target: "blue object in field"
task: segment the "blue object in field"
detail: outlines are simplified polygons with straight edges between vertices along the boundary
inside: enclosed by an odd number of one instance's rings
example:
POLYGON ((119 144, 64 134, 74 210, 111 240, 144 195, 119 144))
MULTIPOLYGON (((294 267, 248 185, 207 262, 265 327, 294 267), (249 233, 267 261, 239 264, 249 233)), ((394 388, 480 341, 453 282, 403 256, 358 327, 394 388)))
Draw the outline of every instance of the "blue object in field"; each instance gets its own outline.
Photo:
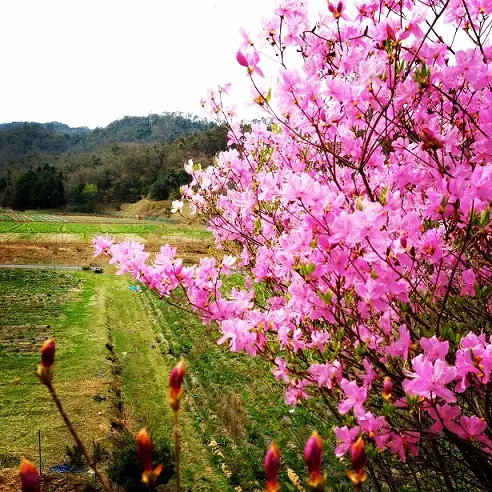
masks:
POLYGON ((86 470, 71 467, 70 465, 66 463, 62 463, 62 464, 54 466, 49 468, 49 472, 68 473, 84 473, 85 471, 86 470))
POLYGON ((140 292, 141 290, 140 286, 132 285, 133 286, 129 286, 129 290, 133 291, 134 292, 140 292))

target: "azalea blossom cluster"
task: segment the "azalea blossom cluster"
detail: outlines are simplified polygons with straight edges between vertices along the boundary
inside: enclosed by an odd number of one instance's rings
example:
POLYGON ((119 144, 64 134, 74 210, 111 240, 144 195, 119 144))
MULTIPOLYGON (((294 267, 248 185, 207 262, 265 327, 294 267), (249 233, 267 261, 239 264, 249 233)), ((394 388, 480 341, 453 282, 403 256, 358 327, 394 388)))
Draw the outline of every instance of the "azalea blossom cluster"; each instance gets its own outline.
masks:
MULTIPOLYGON (((492 82, 490 34, 492 4, 491 0, 408 0, 398 1, 356 0, 352 5, 329 3, 314 21, 304 1, 285 0, 265 22, 258 42, 246 34, 237 57, 255 91, 254 100, 270 119, 266 122, 252 124, 249 131, 229 119, 230 111, 222 105, 223 88, 209 94, 202 103, 229 122, 229 150, 218 155, 214 166, 204 169, 191 161, 185 167, 194 181, 183 190, 194 211, 206 219, 222 258, 203 258, 198 265, 185 266, 168 244, 152 260, 142 244, 95 239, 96 254, 108 254, 120 274, 128 273, 165 298, 182 292, 205 322, 215 322, 220 332, 218 343, 228 343, 231 350, 260 356, 272 362, 274 376, 286 386, 285 401, 293 406, 309 398, 323 398, 338 422, 336 455, 342 457, 362 435, 373 464, 387 455, 405 462, 421 453, 438 465, 433 469, 450 489, 462 479, 486 488, 491 486, 492 426, 492 269, 490 208, 492 200, 492 82), (264 46, 272 50, 280 67, 277 87, 264 87, 264 46), (244 277, 243 287, 229 290, 225 278, 233 272, 244 277)), ((378 469, 369 467, 370 477, 377 481, 378 469)))

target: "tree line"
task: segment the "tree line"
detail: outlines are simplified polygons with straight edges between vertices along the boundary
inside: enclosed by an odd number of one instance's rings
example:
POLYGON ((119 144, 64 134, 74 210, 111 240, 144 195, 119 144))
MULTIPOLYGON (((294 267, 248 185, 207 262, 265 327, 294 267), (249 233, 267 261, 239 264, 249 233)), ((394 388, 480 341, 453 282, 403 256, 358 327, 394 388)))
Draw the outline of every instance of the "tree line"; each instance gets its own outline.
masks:
POLYGON ((154 132, 156 125, 161 135, 165 134, 173 141, 162 143, 156 141, 138 140, 138 128, 141 128, 142 118, 126 118, 110 125, 104 130, 98 145, 88 143, 88 137, 85 133, 60 134, 52 126, 34 125, 14 126, 3 131, 0 126, 0 206, 18 209, 31 209, 54 208, 64 206, 72 210, 91 211, 96 207, 136 201, 143 197, 158 200, 179 197, 179 187, 189 182, 189 175, 183 171, 183 164, 190 158, 205 165, 211 164, 215 155, 226 148, 227 129, 201 121, 188 120, 180 115, 172 118, 155 119, 152 123, 154 132), (58 186, 56 194, 46 185, 48 173, 54 186, 58 186), (183 134, 199 127, 206 128, 193 133, 183 134), (84 151, 83 145, 94 148, 84 151), (120 136, 109 139, 108 134, 120 136), (171 122, 177 123, 173 130, 171 122), (124 140, 135 137, 135 141, 124 140), (39 192, 41 196, 34 198, 39 192))

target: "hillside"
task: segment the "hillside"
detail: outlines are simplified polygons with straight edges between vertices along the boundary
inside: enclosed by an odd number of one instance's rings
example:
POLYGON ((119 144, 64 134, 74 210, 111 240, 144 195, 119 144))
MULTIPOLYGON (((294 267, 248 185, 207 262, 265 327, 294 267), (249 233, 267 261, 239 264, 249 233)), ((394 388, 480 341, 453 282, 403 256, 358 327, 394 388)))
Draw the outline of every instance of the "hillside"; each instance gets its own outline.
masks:
POLYGON ((0 125, 0 206, 21 209, 53 208, 63 206, 75 210, 88 212, 110 204, 116 206, 125 202, 134 202, 144 197, 156 200, 176 199, 179 194, 179 187, 188 182, 190 177, 183 170, 184 163, 190 158, 207 166, 218 152, 225 149, 227 129, 206 121, 176 113, 167 113, 148 117, 126 117, 105 127, 92 130, 85 128, 71 128, 61 123, 13 123, 0 125), (44 194, 57 199, 39 197, 39 189, 44 194), (57 176, 55 181, 49 176, 57 176))
POLYGON ((42 123, 28 122, 16 122, 0 124, 0 169, 12 166, 18 167, 22 163, 26 164, 26 157, 33 153, 51 153, 58 154, 66 151, 79 152, 94 150, 111 144, 129 142, 143 142, 159 144, 165 144, 194 133, 214 128, 215 124, 191 115, 185 115, 178 113, 165 113, 160 115, 154 114, 147 116, 127 116, 111 123, 106 127, 91 129, 84 127, 72 128, 65 124, 57 122, 42 123))

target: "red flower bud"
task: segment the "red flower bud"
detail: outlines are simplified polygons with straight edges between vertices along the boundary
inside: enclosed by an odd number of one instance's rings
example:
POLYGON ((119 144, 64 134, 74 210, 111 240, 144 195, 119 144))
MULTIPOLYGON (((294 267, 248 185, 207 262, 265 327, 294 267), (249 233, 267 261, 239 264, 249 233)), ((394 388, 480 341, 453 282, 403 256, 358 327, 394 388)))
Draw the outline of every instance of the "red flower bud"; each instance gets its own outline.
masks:
POLYGON ((21 480, 22 492, 40 492, 40 479, 39 472, 33 464, 27 460, 23 460, 20 466, 19 470, 20 480, 21 480))
POLYGON ((384 379, 383 386, 383 397, 385 400, 389 400, 392 396, 393 389, 393 385, 392 381, 390 377, 386 376, 384 379))
POLYGON ((154 451, 150 436, 146 429, 141 429, 137 435, 136 441, 137 443, 136 448, 137 454, 143 466, 142 481, 145 485, 154 486, 157 482, 157 480, 162 470, 162 465, 160 464, 153 470, 154 451))
POLYGON ((265 457, 264 467, 265 471, 266 479, 266 492, 278 492, 280 489, 278 481, 278 477, 280 462, 280 454, 279 449, 275 443, 273 443, 268 450, 265 457))
POLYGON ((400 243, 403 248, 406 249, 408 243, 407 241, 407 237, 406 235, 402 235, 400 238, 400 243))
POLYGON ((328 4, 328 8, 329 10, 333 15, 335 19, 339 19, 340 18, 342 14, 341 13, 343 9, 343 3, 341 2, 338 3, 336 9, 335 7, 330 1, 328 4))
POLYGON ((54 339, 49 339, 44 342, 41 348, 41 364, 39 364, 37 369, 36 374, 43 384, 48 385, 51 383, 53 374, 53 367, 55 355, 55 351, 56 345, 54 339))
POLYGON ((358 439, 351 447, 351 461, 353 469, 358 472, 364 468, 366 459, 365 448, 365 443, 361 435, 358 439))
POLYGON ((420 136, 423 143, 423 150, 428 150, 430 149, 435 150, 440 149, 444 147, 444 143, 439 139, 436 136, 430 129, 426 128, 422 128, 420 132, 420 136))
POLYGON ((391 39, 392 41, 396 41, 396 34, 394 29, 389 25, 388 24, 386 29, 389 39, 391 39))
POLYGON ((43 343, 41 350, 41 365, 47 368, 51 367, 54 363, 55 351, 56 345, 54 339, 48 339, 43 343))
POLYGON ((142 464, 145 472, 153 469, 154 452, 150 436, 145 428, 144 428, 139 431, 136 440, 136 446, 137 454, 142 464))
POLYGON ((356 442, 351 446, 351 461, 354 471, 346 470, 347 475, 353 483, 354 485, 359 486, 366 480, 367 476, 364 470, 365 461, 366 461, 365 447, 365 443, 361 435, 356 442))
POLYGON ((240 65, 247 68, 249 66, 248 62, 246 58, 242 53, 243 52, 238 51, 236 55, 236 59, 240 65))
POLYGON ((171 407, 175 411, 179 409, 179 405, 181 396, 183 391, 182 386, 183 381, 185 373, 185 368, 184 361, 180 359, 180 361, 173 369, 170 374, 169 379, 170 392, 169 395, 169 400, 171 407))
POLYGON ((321 462, 323 447, 323 442, 319 434, 315 431, 314 431, 306 444, 304 454, 306 464, 310 475, 309 484, 310 485, 315 488, 320 488, 324 485, 324 480, 321 473, 321 462))

